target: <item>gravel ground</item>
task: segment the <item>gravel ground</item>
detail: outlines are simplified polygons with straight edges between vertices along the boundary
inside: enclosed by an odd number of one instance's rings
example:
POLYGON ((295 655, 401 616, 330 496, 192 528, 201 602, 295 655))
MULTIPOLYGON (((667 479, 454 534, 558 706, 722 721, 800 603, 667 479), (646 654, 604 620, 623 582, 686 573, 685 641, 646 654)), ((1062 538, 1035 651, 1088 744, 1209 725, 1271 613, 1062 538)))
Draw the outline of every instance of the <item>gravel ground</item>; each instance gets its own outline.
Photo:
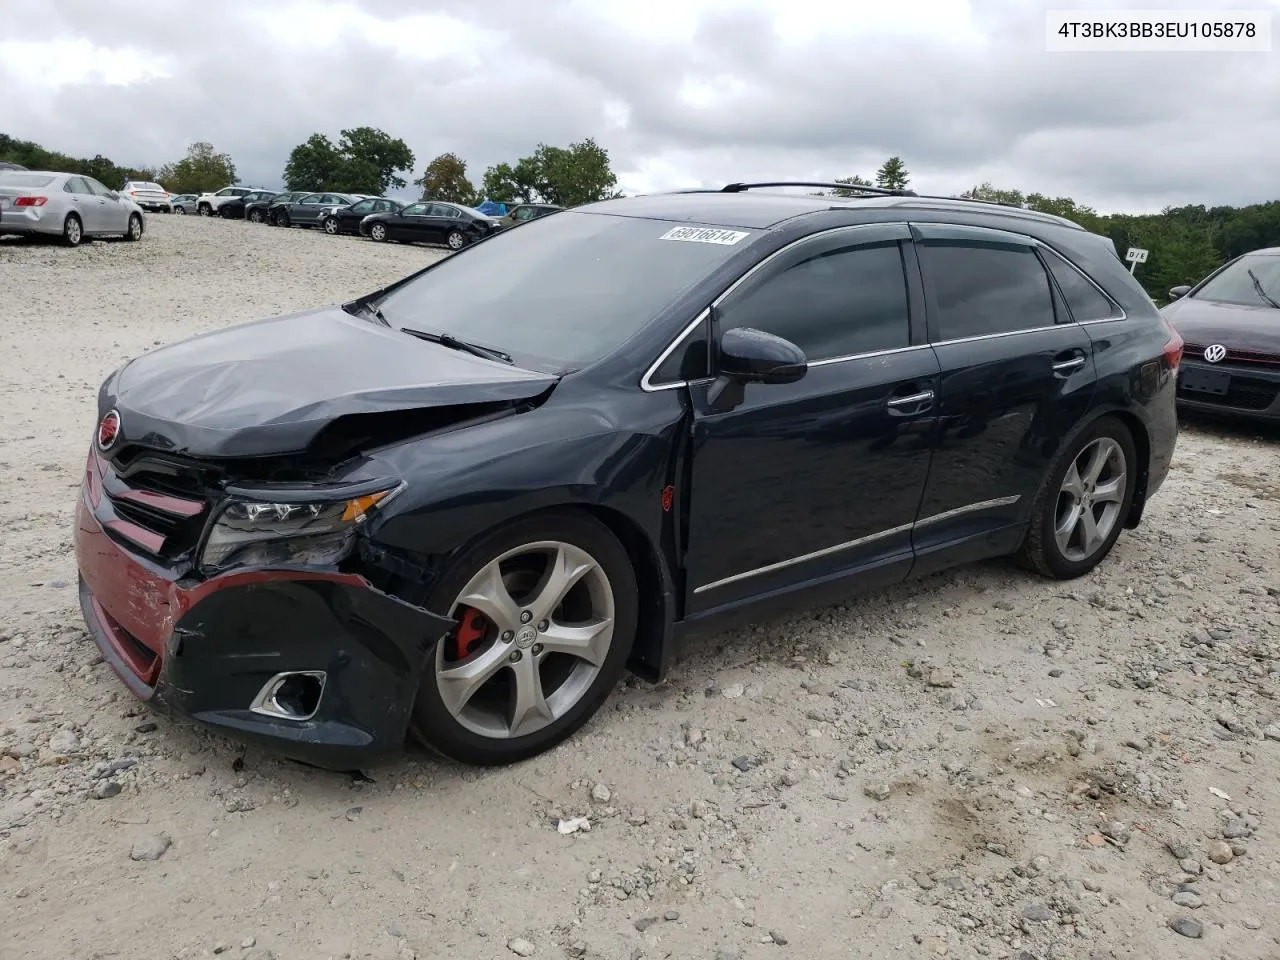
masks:
POLYGON ((100 381, 120 360, 189 334, 360 293, 429 261, 435 251, 229 222, 155 216, 142 243, 96 242, 80 249, 0 242, 3 366, 0 387, 0 754, 0 956, 30 958, 555 958, 993 957, 998 958, 1275 958, 1280 950, 1280 712, 1275 701, 1280 673, 1280 437, 1234 428, 1185 424, 1174 471, 1138 531, 1127 533, 1102 569, 1076 583, 1050 583, 996 562, 697 643, 660 688, 627 680, 584 733, 552 753, 517 767, 479 772, 411 756, 359 780, 301 768, 150 714, 118 682, 87 637, 76 609, 70 527, 100 381), (582 816, 590 826, 566 836, 557 823, 582 816))

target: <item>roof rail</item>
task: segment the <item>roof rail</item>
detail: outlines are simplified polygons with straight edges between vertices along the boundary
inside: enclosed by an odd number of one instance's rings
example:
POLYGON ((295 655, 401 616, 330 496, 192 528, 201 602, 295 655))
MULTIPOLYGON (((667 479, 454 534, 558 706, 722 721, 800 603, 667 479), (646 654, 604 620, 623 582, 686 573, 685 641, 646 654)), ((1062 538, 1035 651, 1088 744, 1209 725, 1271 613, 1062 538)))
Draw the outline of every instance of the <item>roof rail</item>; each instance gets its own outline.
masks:
POLYGON ((890 196, 916 196, 916 192, 906 189, 886 188, 867 185, 835 182, 784 181, 775 182, 729 183, 719 191, 729 193, 744 192, 750 189, 780 187, 814 187, 830 189, 855 191, 869 195, 890 196))

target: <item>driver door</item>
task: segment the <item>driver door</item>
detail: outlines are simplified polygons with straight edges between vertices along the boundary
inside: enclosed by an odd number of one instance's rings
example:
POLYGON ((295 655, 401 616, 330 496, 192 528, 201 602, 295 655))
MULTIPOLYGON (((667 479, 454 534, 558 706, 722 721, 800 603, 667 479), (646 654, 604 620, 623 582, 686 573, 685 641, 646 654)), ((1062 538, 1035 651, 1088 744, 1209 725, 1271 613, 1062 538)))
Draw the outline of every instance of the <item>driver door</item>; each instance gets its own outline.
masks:
POLYGON ((692 475, 686 608, 690 615, 858 571, 874 585, 904 580, 913 564, 911 531, 928 477, 939 366, 925 334, 922 291, 906 224, 874 224, 838 229, 798 242, 770 259, 713 308, 709 322, 712 343, 729 327, 751 327, 781 336, 803 349, 810 364, 806 375, 793 384, 748 384, 735 407, 717 406, 714 380, 692 383, 692 475))

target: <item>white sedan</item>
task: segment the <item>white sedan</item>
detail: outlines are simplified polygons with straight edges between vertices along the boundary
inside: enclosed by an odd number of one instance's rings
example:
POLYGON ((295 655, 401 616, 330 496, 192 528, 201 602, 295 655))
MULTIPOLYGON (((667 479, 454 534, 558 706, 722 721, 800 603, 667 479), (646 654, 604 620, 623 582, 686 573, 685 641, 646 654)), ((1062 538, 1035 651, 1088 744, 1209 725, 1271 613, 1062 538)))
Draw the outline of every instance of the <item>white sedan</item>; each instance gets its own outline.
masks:
POLYGON ((141 207, 131 199, 87 176, 57 172, 0 170, 0 234, 60 236, 67 246, 78 246, 86 237, 115 236, 135 241, 141 239, 145 229, 145 217, 141 207))

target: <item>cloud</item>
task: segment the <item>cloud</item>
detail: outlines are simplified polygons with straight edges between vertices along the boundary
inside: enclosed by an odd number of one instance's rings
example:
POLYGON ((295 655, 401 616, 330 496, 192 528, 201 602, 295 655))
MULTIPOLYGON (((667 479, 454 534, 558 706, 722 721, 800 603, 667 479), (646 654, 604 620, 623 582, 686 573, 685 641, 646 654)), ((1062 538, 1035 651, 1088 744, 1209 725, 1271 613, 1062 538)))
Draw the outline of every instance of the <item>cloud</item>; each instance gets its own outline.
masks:
MULTIPOLYGON (((1066 2, 896 0, 895 4, 836 7, 822 0, 437 0, 299 0, 269 5, 250 0, 226 0, 220 5, 169 0, 162 12, 145 0, 9 0, 0 52, 0 90, 0 130, 75 154, 102 153, 123 164, 157 164, 179 157, 192 140, 208 140, 232 154, 245 182, 274 185, 290 149, 317 129, 335 138, 341 128, 368 124, 405 138, 418 156, 418 172, 432 156, 450 149, 466 158, 474 180, 491 164, 528 154, 539 141, 560 145, 591 135, 609 149, 625 189, 634 191, 752 179, 870 176, 888 154, 901 154, 921 191, 951 193, 982 181, 1075 198, 1103 209, 1155 209, 1180 202, 1243 203, 1275 198, 1274 159, 1280 148, 1280 58, 1266 54, 1066 54, 1045 52, 1045 10, 1066 2)), ((1190 7, 1240 7, 1200 0, 1190 7)), ((1131 8, 1176 6, 1129 1, 1131 8)))

